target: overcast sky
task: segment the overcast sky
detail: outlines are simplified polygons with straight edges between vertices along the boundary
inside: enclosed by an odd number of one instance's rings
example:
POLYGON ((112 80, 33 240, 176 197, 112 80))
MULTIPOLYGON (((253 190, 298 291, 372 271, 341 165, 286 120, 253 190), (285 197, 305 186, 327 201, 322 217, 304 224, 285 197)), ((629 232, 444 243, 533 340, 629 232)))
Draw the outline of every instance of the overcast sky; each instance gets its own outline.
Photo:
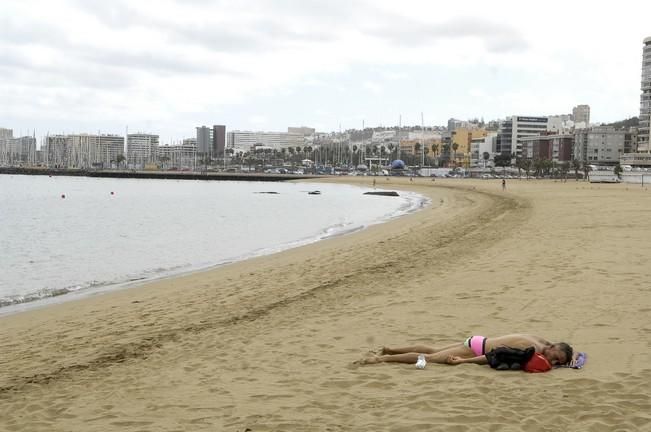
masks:
POLYGON ((384 125, 419 124, 423 112, 425 125, 444 125, 450 117, 496 119, 515 114, 542 115, 569 113, 576 104, 590 104, 592 121, 609 122, 639 114, 642 39, 651 35, 651 1, 609 2, 607 7, 567 1, 480 1, 242 0, 222 1, 200 0, 66 0, 0 0, 0 127, 14 128, 15 134, 77 133, 122 133, 126 130, 159 133, 163 144, 195 135, 195 125, 225 124, 227 129, 286 131, 287 126, 311 126, 323 131, 384 125))

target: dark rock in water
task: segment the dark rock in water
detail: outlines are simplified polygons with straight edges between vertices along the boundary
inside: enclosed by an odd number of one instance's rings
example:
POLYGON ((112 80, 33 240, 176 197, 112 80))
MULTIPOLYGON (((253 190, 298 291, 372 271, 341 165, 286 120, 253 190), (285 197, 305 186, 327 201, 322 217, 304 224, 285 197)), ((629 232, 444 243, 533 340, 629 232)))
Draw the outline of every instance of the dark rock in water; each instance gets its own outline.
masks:
POLYGON ((321 193, 320 191, 316 190, 314 191, 309 191, 308 194, 313 195, 320 195, 321 193))
POLYGON ((278 192, 272 191, 267 191, 265 192, 255 192, 253 193, 262 194, 279 194, 278 192))
POLYGON ((399 194, 395 191, 370 191, 363 194, 368 195, 387 196, 399 196, 399 194))

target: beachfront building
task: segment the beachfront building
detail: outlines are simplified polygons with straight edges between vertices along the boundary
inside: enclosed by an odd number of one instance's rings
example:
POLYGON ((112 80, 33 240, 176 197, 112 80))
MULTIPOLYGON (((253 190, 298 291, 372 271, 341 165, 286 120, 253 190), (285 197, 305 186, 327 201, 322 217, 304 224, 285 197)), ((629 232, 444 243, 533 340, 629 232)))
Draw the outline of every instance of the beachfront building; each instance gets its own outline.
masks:
POLYGON ((14 138, 12 129, 4 129, 0 131, 0 166, 30 166, 36 164, 36 138, 28 136, 18 137, 14 138))
POLYGON ((617 130, 612 127, 602 126, 575 130, 574 159, 590 164, 599 165, 614 165, 619 162, 620 158, 625 152, 625 143, 629 134, 628 141, 631 140, 630 136, 631 132, 622 130, 617 130))
POLYGON ((548 126, 548 117, 521 116, 513 116, 501 122, 497 135, 496 142, 496 152, 503 155, 512 155, 516 158, 523 157, 522 144, 522 139, 526 137, 537 136, 545 132, 548 126))
POLYGON ((161 167, 164 169, 189 170, 194 170, 197 165, 197 147, 195 139, 185 139, 182 144, 158 146, 157 151, 157 158, 161 167))
POLYGON ((272 149, 279 150, 283 148, 298 147, 304 148, 304 136, 298 133, 272 132, 232 131, 227 133, 227 144, 228 148, 253 150, 254 146, 259 146, 268 147, 272 149))
POLYGON ((55 168, 74 168, 79 169, 102 168, 106 168, 110 167, 117 162, 118 156, 124 154, 124 137, 117 135, 70 134, 68 135, 49 135, 45 138, 44 147, 44 162, 48 167, 55 168))
POLYGON ((453 151, 453 155, 456 155, 456 163, 469 163, 471 159, 472 147, 472 141, 477 139, 477 143, 483 140, 489 133, 484 129, 476 129, 464 127, 459 127, 451 133, 451 146, 458 145, 456 151, 453 151))
POLYGON ((137 169, 145 168, 148 165, 154 165, 157 161, 157 151, 159 144, 159 136, 154 134, 136 133, 127 135, 127 163, 130 168, 137 169))
POLYGON ((623 153, 620 159, 620 164, 623 166, 629 166, 635 168, 651 168, 651 153, 623 153))
POLYGON ((537 160, 550 160, 556 162, 567 162, 572 160, 575 137, 574 134, 557 134, 549 133, 541 135, 521 138, 522 146, 522 157, 526 159, 537 160))
POLYGON ((487 132, 486 136, 482 137, 473 138, 471 142, 471 165, 487 166, 489 161, 493 159, 493 157, 496 152, 496 144, 497 132, 487 132), (488 153, 488 160, 484 159, 484 153, 488 153))
POLYGON ((641 77, 641 86, 640 107, 638 142, 638 151, 651 151, 650 133, 651 119, 651 36, 644 39, 643 44, 642 72, 641 77))

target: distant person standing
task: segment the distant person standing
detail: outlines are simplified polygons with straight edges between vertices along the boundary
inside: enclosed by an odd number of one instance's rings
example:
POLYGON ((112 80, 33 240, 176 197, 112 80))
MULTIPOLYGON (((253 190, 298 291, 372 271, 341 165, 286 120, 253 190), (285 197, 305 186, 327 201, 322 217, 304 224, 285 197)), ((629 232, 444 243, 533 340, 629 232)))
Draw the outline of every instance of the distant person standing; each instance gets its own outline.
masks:
POLYGON ((503 178, 502 181, 502 190, 506 190, 506 179, 503 178))

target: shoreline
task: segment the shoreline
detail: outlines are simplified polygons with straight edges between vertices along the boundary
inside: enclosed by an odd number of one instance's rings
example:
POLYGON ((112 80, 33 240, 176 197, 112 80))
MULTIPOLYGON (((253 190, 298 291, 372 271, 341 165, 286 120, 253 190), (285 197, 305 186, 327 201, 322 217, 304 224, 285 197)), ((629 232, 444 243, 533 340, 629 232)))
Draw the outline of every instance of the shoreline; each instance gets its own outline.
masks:
MULTIPOLYGON (((276 245, 260 249, 252 250, 244 255, 232 256, 221 261, 205 265, 183 265, 184 270, 166 270, 156 274, 148 276, 144 273, 140 276, 118 281, 94 282, 93 285, 84 285, 76 289, 64 287, 55 289, 52 293, 45 293, 41 290, 20 296, 8 297, 0 299, 0 317, 47 307, 69 301, 75 301, 120 290, 137 288, 141 286, 172 278, 180 277, 217 269, 221 267, 259 257, 270 255, 336 237, 353 234, 374 225, 388 222, 392 220, 423 209, 432 204, 429 198, 412 193, 408 198, 403 198, 405 204, 389 215, 383 215, 372 221, 364 224, 343 230, 330 231, 330 226, 325 227, 319 232, 308 238, 300 238, 276 245)), ((314 179, 304 179, 298 182, 314 184, 314 179)), ((359 185, 360 193, 367 188, 359 185)))
MULTIPOLYGON (((647 314, 651 307, 645 282, 651 274, 644 258, 651 255, 651 221, 630 219, 649 210, 648 192, 619 185, 513 181, 503 193, 499 182, 389 178, 390 188, 419 191, 441 204, 358 232, 194 275, 184 276, 94 298, 0 318, 0 402, 0 429, 15 430, 236 430, 405 430, 419 427, 487 430, 554 429, 636 429, 648 424, 651 394, 646 383, 651 376, 647 314), (565 340, 589 355, 584 370, 556 370, 548 374, 500 373, 485 367, 430 365, 420 372, 411 365, 350 366, 353 360, 382 345, 458 343, 470 334, 495 335, 517 332, 535 333, 555 341, 565 340)), ((372 178, 323 179, 368 184, 372 178)))
POLYGON ((235 181, 261 181, 274 182, 307 179, 318 179, 322 176, 316 175, 281 174, 255 173, 236 173, 207 171, 203 172, 189 171, 164 171, 154 170, 150 171, 140 170, 65 169, 43 168, 34 168, 0 167, 0 175, 26 175, 84 177, 97 178, 121 178, 144 179, 177 180, 235 181))

